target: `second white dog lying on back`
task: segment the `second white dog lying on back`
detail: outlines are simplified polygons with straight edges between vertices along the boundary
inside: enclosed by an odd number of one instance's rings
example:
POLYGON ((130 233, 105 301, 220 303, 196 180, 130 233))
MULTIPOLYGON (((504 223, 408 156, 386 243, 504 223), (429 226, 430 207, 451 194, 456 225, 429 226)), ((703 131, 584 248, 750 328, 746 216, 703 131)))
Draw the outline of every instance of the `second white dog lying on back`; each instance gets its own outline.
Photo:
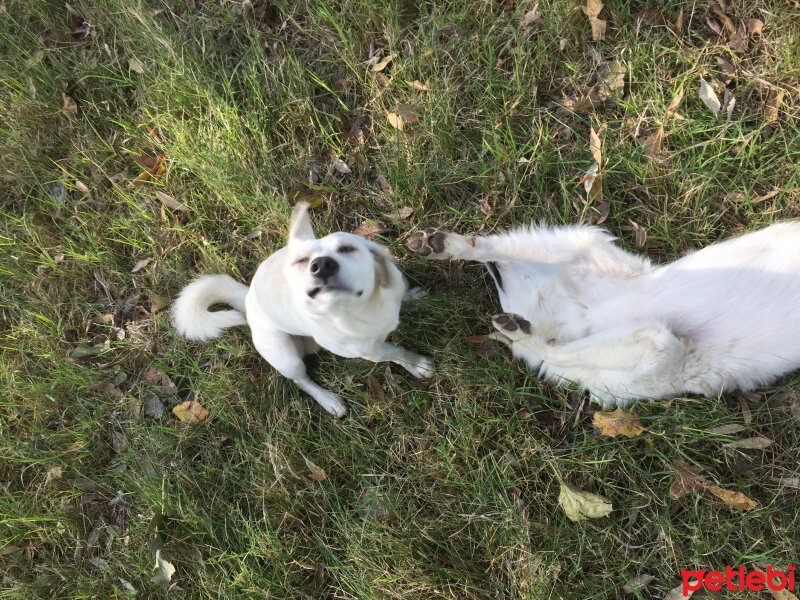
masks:
POLYGON ((512 353, 555 384, 579 383, 606 407, 625 406, 633 400, 673 397, 686 392, 709 396, 738 389, 748 390, 770 382, 800 366, 800 222, 787 222, 704 248, 663 267, 614 246, 612 236, 600 228, 587 226, 531 227, 485 237, 469 237, 429 229, 414 233, 407 246, 413 251, 428 258, 473 260, 486 263, 497 287, 504 314, 493 317, 498 338, 510 345, 512 353))
POLYGON ((190 339, 204 340, 215 337, 228 327, 249 324, 257 351, 277 370, 314 398, 325 410, 341 418, 348 412, 340 397, 313 382, 307 374, 303 357, 324 348, 343 357, 359 357, 375 362, 388 360, 398 363, 417 378, 431 377, 433 366, 431 359, 385 342, 386 337, 398 326, 400 306, 407 292, 407 283, 385 248, 354 234, 337 232, 320 239, 315 238, 308 213, 308 203, 298 203, 292 214, 288 244, 268 257, 259 267, 249 287, 226 275, 210 275, 199 278, 184 288, 174 306, 174 321, 178 333, 190 339), (217 303, 229 304, 234 310, 210 312, 208 307, 217 303))

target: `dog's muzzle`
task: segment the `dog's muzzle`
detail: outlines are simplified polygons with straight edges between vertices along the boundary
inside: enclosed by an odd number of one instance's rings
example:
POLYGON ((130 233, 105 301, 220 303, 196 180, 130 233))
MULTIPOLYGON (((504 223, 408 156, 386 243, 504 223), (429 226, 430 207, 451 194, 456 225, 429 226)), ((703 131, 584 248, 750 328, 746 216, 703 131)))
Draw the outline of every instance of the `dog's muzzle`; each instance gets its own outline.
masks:
POLYGON ((312 275, 325 281, 338 272, 339 268, 339 264, 335 259, 325 256, 314 258, 309 265, 309 270, 312 275))

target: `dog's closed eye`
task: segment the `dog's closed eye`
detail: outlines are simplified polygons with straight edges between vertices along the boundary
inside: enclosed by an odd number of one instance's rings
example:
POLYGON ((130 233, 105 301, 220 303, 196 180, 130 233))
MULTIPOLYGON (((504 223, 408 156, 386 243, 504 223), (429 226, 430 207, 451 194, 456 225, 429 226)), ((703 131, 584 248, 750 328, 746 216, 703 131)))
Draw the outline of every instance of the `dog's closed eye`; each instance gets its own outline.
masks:
POLYGON ((308 263, 309 259, 308 257, 304 257, 296 260, 292 263, 294 267, 295 266, 300 266, 304 265, 308 263))
POLYGON ((357 251, 356 247, 350 245, 346 245, 339 248, 338 248, 337 252, 341 254, 345 254, 357 251))

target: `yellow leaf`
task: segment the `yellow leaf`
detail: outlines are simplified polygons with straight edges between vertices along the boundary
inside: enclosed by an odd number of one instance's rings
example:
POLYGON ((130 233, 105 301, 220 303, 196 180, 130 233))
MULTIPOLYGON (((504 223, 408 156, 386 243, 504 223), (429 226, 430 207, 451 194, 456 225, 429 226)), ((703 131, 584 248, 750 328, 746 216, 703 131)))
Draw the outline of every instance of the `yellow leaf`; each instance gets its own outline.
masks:
POLYGON ((406 83, 410 86, 420 91, 426 91, 430 90, 430 86, 427 82, 423 84, 419 80, 409 81, 407 79, 406 83))
POLYGON ((669 492, 672 498, 677 499, 691 491, 709 491, 730 506, 745 511, 756 507, 757 503, 740 492, 731 490, 727 490, 715 485, 707 478, 701 475, 702 468, 695 465, 690 465, 684 461, 678 461, 670 466, 676 474, 676 479, 671 486, 669 492))
POLYGON ((604 497, 581 490, 562 481, 559 499, 559 504, 562 508, 569 519, 574 522, 580 521, 589 518, 599 518, 608 515, 613 509, 612 504, 604 497))
POLYGON ((371 67, 371 72, 377 73, 383 71, 394 58, 394 54, 390 54, 385 57, 377 63, 371 67))
POLYGON ((620 435, 630 438, 636 437, 644 432, 635 412, 625 413, 621 408, 617 408, 614 412, 597 412, 594 414, 593 421, 594 426, 600 429, 601 434, 613 438, 620 435))
POLYGON ((590 128, 590 151, 594 159, 598 164, 602 163, 601 142, 599 136, 592 126, 590 128))
POLYGON ((749 498, 741 492, 724 489, 718 486, 711 486, 706 489, 710 492, 722 500, 725 504, 744 511, 749 510, 757 506, 756 502, 749 498))
POLYGON ((322 481, 327 479, 327 475, 325 471, 320 467, 308 459, 305 459, 306 464, 310 471, 309 477, 316 481, 322 481))
POLYGON ((175 572, 175 568, 173 564, 163 559, 161 554, 161 550, 159 548, 156 552, 156 563, 153 569, 153 577, 151 578, 151 582, 162 587, 167 588, 172 576, 175 572))
POLYGON ((193 401, 186 401, 181 404, 174 407, 172 411, 180 421, 187 423, 198 423, 206 419, 209 415, 208 411, 203 408, 197 401, 191 400, 193 401))
POLYGON ((317 208, 324 202, 328 194, 336 192, 335 188, 328 186, 302 183, 298 183, 289 191, 288 196, 290 204, 294 205, 302 201, 307 202, 311 208, 317 208))
POLYGON ((586 5, 582 9, 587 16, 590 22, 592 33, 592 39, 595 41, 600 41, 604 40, 607 23, 605 20, 598 18, 599 13, 602 11, 603 7, 601 0, 587 0, 586 5))
POLYGON ((76 114, 78 110, 77 104, 73 97, 67 94, 68 93, 63 93, 63 103, 62 110, 66 115, 70 116, 76 114))
POLYGON ((765 103, 764 112, 764 118, 766 122, 774 122, 778 119, 779 109, 783 101, 785 94, 783 90, 772 89, 769 93, 768 97, 765 103))

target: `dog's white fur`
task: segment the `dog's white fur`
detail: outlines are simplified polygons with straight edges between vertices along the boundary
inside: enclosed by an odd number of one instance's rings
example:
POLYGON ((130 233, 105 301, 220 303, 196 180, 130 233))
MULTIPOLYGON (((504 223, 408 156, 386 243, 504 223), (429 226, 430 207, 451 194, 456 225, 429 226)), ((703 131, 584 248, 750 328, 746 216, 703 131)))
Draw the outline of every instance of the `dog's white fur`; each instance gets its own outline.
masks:
POLYGON ((496 337, 509 344, 513 353, 545 378, 562 386, 573 381, 589 391, 605 408, 642 399, 657 399, 692 393, 710 396, 738 389, 756 388, 800 367, 800 222, 785 222, 701 249, 665 266, 652 265, 648 259, 626 252, 613 244, 614 238, 601 228, 585 226, 530 227, 486 237, 469 237, 432 230, 415 233, 408 246, 429 258, 474 260, 486 263, 498 287, 502 310, 522 316, 531 326, 504 328, 501 323, 510 317, 495 317, 496 337), (431 245, 427 240, 438 233, 440 237, 431 245))
POLYGON ((280 373, 293 381, 330 413, 342 418, 347 411, 340 397, 314 383, 307 374, 303 356, 323 348, 344 357, 359 357, 375 362, 389 360, 401 365, 417 378, 430 377, 433 367, 431 359, 385 342, 386 337, 398 326, 400 306, 407 289, 407 283, 386 249, 357 235, 340 232, 315 240, 306 203, 299 203, 292 214, 288 245, 268 257, 259 267, 249 287, 226 275, 210 275, 199 278, 183 289, 174 305, 174 323, 179 334, 190 339, 205 340, 215 337, 228 327, 249 324, 257 351, 280 373), (334 259, 338 265, 336 272, 324 281, 312 272, 315 258, 334 259), (207 309, 217 303, 227 304, 234 309, 212 312, 207 309))

